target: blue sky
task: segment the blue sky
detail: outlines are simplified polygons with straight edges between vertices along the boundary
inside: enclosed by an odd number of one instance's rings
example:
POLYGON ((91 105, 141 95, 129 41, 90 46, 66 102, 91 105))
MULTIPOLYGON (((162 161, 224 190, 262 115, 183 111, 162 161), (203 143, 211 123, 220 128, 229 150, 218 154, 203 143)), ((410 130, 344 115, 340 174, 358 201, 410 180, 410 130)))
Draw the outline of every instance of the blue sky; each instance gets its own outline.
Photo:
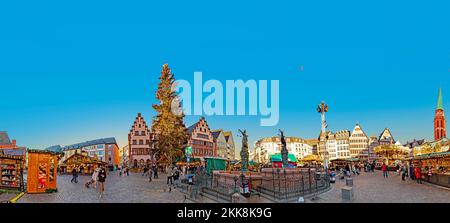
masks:
MULTIPOLYGON (((277 134, 277 128, 284 128, 286 135, 313 138, 318 136, 320 129, 320 118, 315 109, 323 99, 330 107, 327 117, 330 130, 352 129, 358 121, 366 133, 379 135, 385 127, 389 127, 397 140, 404 142, 417 138, 433 139, 433 118, 439 86, 443 88, 444 108, 450 104, 450 45, 449 4, 444 1, 428 3, 409 1, 378 1, 369 3, 361 1, 313 1, 276 3, 265 1, 246 2, 240 1, 172 1, 164 3, 108 1, 42 2, 0 3, 0 96, 0 130, 5 130, 22 145, 34 148, 43 148, 56 144, 65 145, 103 137, 116 137, 121 146, 126 145, 127 135, 137 113, 141 112, 148 121, 155 114, 151 107, 162 64, 168 63, 177 79, 193 80, 193 71, 203 71, 203 79, 232 80, 239 79, 280 80, 280 123, 273 127, 259 127, 259 117, 216 116, 206 117, 210 127, 233 130, 236 138, 237 128, 247 128, 251 143, 259 138, 277 134)), ((186 117, 186 125, 194 124, 198 116, 186 117)))

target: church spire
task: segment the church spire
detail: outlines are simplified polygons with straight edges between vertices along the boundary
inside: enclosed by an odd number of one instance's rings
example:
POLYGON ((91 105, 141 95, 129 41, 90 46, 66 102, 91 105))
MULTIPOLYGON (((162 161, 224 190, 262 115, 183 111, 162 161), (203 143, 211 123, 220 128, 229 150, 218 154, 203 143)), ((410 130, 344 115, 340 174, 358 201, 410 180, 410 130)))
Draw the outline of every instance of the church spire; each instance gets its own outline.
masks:
POLYGON ((444 110, 443 104, 442 101, 442 91, 440 87, 439 89, 438 98, 437 105, 436 109, 444 110))

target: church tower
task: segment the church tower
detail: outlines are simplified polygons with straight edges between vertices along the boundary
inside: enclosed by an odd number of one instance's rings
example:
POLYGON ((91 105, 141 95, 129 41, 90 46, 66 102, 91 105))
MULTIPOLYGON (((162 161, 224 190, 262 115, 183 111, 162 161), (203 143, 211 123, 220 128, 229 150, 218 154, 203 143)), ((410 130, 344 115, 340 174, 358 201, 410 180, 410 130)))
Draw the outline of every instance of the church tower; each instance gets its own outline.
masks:
POLYGON ((434 137, 435 141, 439 140, 446 137, 446 124, 445 120, 444 111, 442 100, 442 92, 440 88, 438 94, 438 99, 437 106, 435 111, 434 126, 434 137))

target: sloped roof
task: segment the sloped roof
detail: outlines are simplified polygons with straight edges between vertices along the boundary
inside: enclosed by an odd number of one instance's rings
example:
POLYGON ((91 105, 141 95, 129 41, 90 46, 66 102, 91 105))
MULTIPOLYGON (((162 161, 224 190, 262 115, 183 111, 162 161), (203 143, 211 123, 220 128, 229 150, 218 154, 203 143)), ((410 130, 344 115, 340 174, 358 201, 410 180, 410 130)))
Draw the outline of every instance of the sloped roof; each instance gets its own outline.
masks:
POLYGON ((224 131, 223 133, 226 140, 228 142, 229 139, 232 134, 232 132, 230 131, 224 131))
POLYGON ((114 137, 109 137, 111 138, 105 138, 88 141, 71 145, 63 147, 62 151, 77 149, 88 146, 103 144, 117 144, 117 143, 114 137))
MULTIPOLYGON (((274 154, 270 156, 271 162, 280 162, 282 161, 282 157, 281 153, 278 153, 274 154)), ((288 157, 288 161, 291 162, 297 162, 297 160, 294 154, 290 154, 289 152, 288 157)))
POLYGON ((408 142, 405 144, 404 145, 404 146, 409 148, 413 148, 417 146, 419 146, 425 143, 425 139, 418 140, 414 139, 412 142, 408 142))
POLYGON ((442 101, 442 92, 441 88, 439 88, 438 97, 437 105, 436 109, 444 110, 443 104, 442 101))
POLYGON ((221 132, 222 131, 212 131, 211 133, 214 139, 217 139, 221 132))
POLYGON ((11 156, 25 156, 26 152, 26 148, 22 147, 18 147, 20 148, 8 149, 2 149, 4 155, 11 156))
POLYGON ((0 131, 0 144, 4 145, 8 145, 12 143, 11 142, 8 135, 6 131, 0 131))
POLYGON ((59 145, 53 145, 55 146, 51 146, 45 149, 45 150, 55 152, 60 152, 64 149, 59 145))
POLYGON ((192 134, 193 131, 196 127, 199 122, 197 122, 187 128, 188 129, 188 133, 191 134, 192 134))

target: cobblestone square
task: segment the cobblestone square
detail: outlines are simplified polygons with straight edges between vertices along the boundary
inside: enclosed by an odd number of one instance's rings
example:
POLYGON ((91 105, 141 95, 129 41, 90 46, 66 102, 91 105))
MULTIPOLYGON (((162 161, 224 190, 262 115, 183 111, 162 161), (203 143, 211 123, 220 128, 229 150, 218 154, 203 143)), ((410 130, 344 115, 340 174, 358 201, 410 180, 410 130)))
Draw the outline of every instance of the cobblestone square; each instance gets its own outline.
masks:
MULTIPOLYGON (((185 199, 185 195, 176 189, 174 189, 169 193, 165 175, 161 174, 159 179, 155 179, 151 182, 148 182, 148 178, 138 173, 130 173, 130 176, 118 176, 118 172, 110 172, 105 185, 105 192, 103 197, 99 198, 98 189, 92 188, 87 188, 83 185, 90 179, 90 176, 79 176, 79 182, 75 184, 70 182, 72 176, 68 175, 58 176, 58 192, 46 194, 26 194, 18 200, 18 203, 175 203, 192 202, 185 199)), ((450 203, 450 189, 441 187, 427 183, 419 184, 409 179, 405 181, 401 181, 401 177, 394 172, 390 173, 389 178, 384 179, 380 171, 372 172, 364 172, 357 176, 353 176, 353 184, 354 196, 353 203, 450 203)), ((345 184, 345 180, 337 179, 336 183, 332 185, 330 190, 324 193, 317 195, 318 199, 312 200, 309 198, 304 201, 307 203, 347 203, 341 199, 341 189, 345 184)), ((214 202, 204 197, 200 196, 197 202, 205 203, 214 202)), ((267 200, 254 197, 249 200, 249 202, 268 202, 267 200)))

